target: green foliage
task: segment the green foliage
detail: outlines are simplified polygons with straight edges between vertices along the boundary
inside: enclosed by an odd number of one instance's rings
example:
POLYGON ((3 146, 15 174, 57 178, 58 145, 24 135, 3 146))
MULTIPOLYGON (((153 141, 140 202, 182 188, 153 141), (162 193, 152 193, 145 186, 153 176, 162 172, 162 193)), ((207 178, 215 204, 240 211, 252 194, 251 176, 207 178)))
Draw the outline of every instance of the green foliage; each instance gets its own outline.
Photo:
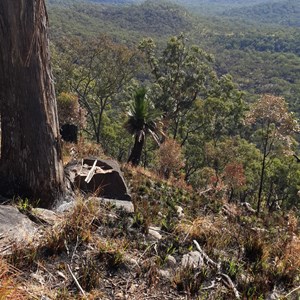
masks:
POLYGON ((159 139, 157 134, 159 130, 158 125, 159 115, 146 95, 147 91, 145 87, 141 87, 136 90, 133 96, 133 101, 130 106, 128 113, 128 119, 124 125, 128 132, 135 136, 135 141, 130 155, 127 161, 136 166, 139 164, 141 158, 142 152, 144 146, 146 134, 150 134, 159 145, 159 139))
POLYGON ((299 209, 299 197, 298 192, 300 188, 299 184, 300 176, 300 167, 293 156, 282 156, 274 159, 267 169, 267 176, 265 186, 265 193, 267 196, 267 206, 271 211, 275 210, 278 205, 284 210, 294 208, 299 209))
POLYGON ((21 212, 26 214, 26 213, 31 211, 33 207, 32 206, 30 203, 29 199, 27 198, 23 199, 19 198, 17 200, 17 207, 19 210, 21 212))
MULTIPOLYGON (((127 167, 124 171, 126 177, 131 181, 131 186, 132 196, 135 208, 135 221, 136 225, 140 226, 147 230, 148 226, 152 224, 158 224, 165 225, 164 229, 169 232, 173 232, 176 221, 178 221, 178 215, 175 206, 178 205, 185 207, 187 203, 199 203, 201 199, 191 191, 192 190, 177 179, 171 182, 168 182, 153 174, 150 176, 143 169, 127 167)), ((196 215, 198 211, 193 211, 193 207, 186 207, 195 213, 196 215)))
MULTIPOLYGON (((282 110, 276 110, 277 106, 257 109, 255 113, 269 111, 284 118, 275 122, 271 121, 268 130, 257 128, 263 125, 264 114, 251 128, 244 128, 245 113, 249 108, 247 102, 254 102, 257 94, 266 93, 285 96, 294 111, 299 112, 299 80, 297 76, 299 67, 299 30, 272 25, 263 27, 252 22, 243 23, 234 18, 209 18, 205 15, 209 4, 212 12, 216 17, 216 11, 227 13, 229 9, 245 9, 245 0, 230 2, 221 0, 213 1, 188 1, 186 5, 205 9, 201 17, 193 16, 176 5, 154 1, 125 6, 77 2, 63 6, 57 5, 50 6, 50 15, 53 22, 52 35, 56 43, 53 54, 56 63, 54 67, 58 96, 76 92, 82 105, 86 108, 88 115, 87 135, 101 142, 105 153, 121 161, 126 161, 132 140, 126 132, 135 136, 135 144, 139 146, 139 161, 146 167, 156 168, 155 151, 158 143, 171 136, 180 145, 184 158, 176 164, 184 167, 184 171, 175 170, 177 178, 182 177, 200 192, 213 188, 215 195, 206 197, 213 201, 227 200, 257 202, 257 187, 261 178, 262 162, 266 154, 263 183, 261 189, 262 201, 271 211, 276 203, 286 208, 297 205, 297 197, 299 173, 297 163, 290 157, 297 147, 286 131, 293 121, 282 122, 289 113, 286 106, 282 105, 282 110), (135 45, 144 36, 152 36, 143 39, 139 46, 143 59, 128 47, 123 45, 135 45), (83 37, 74 42, 65 37, 58 42, 58 37, 75 34, 83 37), (162 140, 158 141, 157 130, 160 125, 163 129, 162 140), (120 85, 115 85, 119 75, 127 77, 120 85), (123 127, 126 108, 130 113, 125 127, 123 127), (112 38, 98 37, 104 29, 112 38), (145 138, 148 133, 156 138, 156 142, 145 138), (147 85, 147 93, 136 88, 147 85), (265 136, 268 138, 267 153, 264 147, 265 136), (136 85, 131 85, 130 78, 136 79, 136 85), (214 60, 208 52, 215 54, 214 60), (124 60, 118 58, 122 52, 124 60), (137 55, 130 61, 131 54, 137 55), (98 40, 89 38, 96 35, 98 40), (167 39, 169 34, 177 34, 167 39), (163 123, 158 122, 161 115, 163 123), (107 96, 106 91, 113 93, 107 96), (138 62, 143 68, 139 69, 138 62), (229 71, 233 76, 227 75, 229 71)), ((266 6, 263 0, 257 0, 249 4, 247 19, 252 17, 250 11, 263 6, 276 8, 283 7, 271 0, 266 6)), ((292 0, 282 10, 289 11, 292 0)))
POLYGON ((215 55, 217 71, 220 75, 230 73, 242 89, 247 91, 251 95, 265 93, 284 96, 294 111, 299 112, 299 80, 297 76, 299 67, 299 30, 290 27, 278 26, 278 20, 271 14, 266 16, 266 12, 270 12, 270 8, 276 8, 276 15, 281 16, 285 13, 284 23, 291 23, 298 20, 297 13, 298 0, 288 1, 255 0, 250 3, 242 0, 231 2, 222 0, 214 1, 190 1, 175 1, 180 4, 190 8, 192 12, 199 12, 200 16, 191 15, 184 9, 173 4, 159 1, 148 1, 144 3, 124 6, 119 4, 114 6, 101 3, 93 3, 85 1, 81 3, 76 2, 72 5, 57 5, 49 4, 49 13, 52 26, 52 39, 60 41, 63 36, 74 35, 84 37, 98 36, 101 32, 109 35, 119 42, 129 45, 136 44, 142 37, 149 36, 156 39, 159 46, 170 35, 177 35, 183 31, 189 38, 189 43, 194 43, 211 53, 215 55), (234 13, 233 8, 240 9, 240 19, 224 17, 220 14, 234 13), (257 16, 267 22, 272 21, 273 25, 263 26, 253 20, 257 16), (245 11, 249 11, 250 15, 248 17, 245 11))
POLYGON ((59 122, 61 125, 67 123, 72 124, 76 124, 78 125, 83 123, 81 119, 83 118, 81 115, 82 111, 80 111, 78 100, 78 97, 74 94, 63 92, 58 95, 57 99, 58 113, 59 122))
POLYGON ((292 134, 298 130, 298 124, 292 114, 288 111, 286 102, 283 98, 270 95, 263 95, 257 102, 252 105, 246 119, 247 123, 255 128, 254 137, 262 153, 262 157, 259 188, 258 191, 258 196, 257 211, 259 214, 263 195, 264 183, 268 166, 272 165, 274 158, 290 152, 292 144, 292 134))
POLYGON ((207 95, 208 91, 208 87, 215 80, 215 75, 211 67, 210 62, 212 58, 197 46, 189 47, 186 43, 185 37, 182 33, 181 35, 170 38, 161 56, 156 52, 156 45, 152 39, 145 39, 141 42, 139 47, 144 54, 147 62, 152 74, 151 96, 156 107, 162 111, 165 122, 171 122, 173 128, 171 132, 174 138, 176 138, 178 129, 177 125, 185 114, 190 110, 198 96, 203 95, 207 95))
POLYGON ((144 127, 151 130, 155 130, 155 125, 154 120, 156 115, 153 106, 150 101, 146 97, 147 90, 143 87, 138 89, 135 93, 133 97, 133 101, 130 105, 128 113, 129 118, 125 125, 125 129, 126 128, 130 134, 134 134, 138 131, 144 129, 144 127))
POLYGON ((117 104, 116 97, 130 81, 136 71, 137 65, 136 53, 125 46, 113 42, 108 38, 104 36, 99 36, 98 39, 92 39, 87 43, 79 39, 64 44, 64 54, 58 62, 60 69, 63 73, 62 77, 67 79, 70 91, 78 96, 79 103, 86 110, 89 125, 85 131, 95 140, 100 143, 103 124, 103 120, 112 103, 117 104))
POLYGON ((49 3, 49 13, 51 21, 51 30, 52 34, 55 38, 59 38, 63 35, 67 35, 94 36, 100 33, 109 34, 115 37, 120 41, 135 42, 143 37, 148 35, 163 36, 177 34, 183 30, 188 30, 192 24, 191 18, 185 9, 169 2, 157 1, 146 1, 142 4, 120 5, 111 5, 100 3, 96 3, 93 1, 70 1, 63 5, 59 3, 53 4, 49 3), (56 30, 55 26, 60 26, 60 31, 56 30))
POLYGON ((269 23, 288 26, 300 27, 300 5, 299 1, 295 0, 287 0, 289 1, 268 2, 247 7, 237 9, 233 9, 226 12, 224 14, 231 17, 236 17, 246 19, 257 22, 262 23, 269 23))

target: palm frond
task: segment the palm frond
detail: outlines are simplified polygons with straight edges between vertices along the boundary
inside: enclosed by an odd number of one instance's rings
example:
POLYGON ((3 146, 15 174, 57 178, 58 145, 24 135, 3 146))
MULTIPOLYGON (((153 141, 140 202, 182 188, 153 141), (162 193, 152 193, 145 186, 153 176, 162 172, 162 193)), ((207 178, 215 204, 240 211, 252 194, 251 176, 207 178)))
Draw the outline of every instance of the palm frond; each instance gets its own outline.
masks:
POLYGON ((144 132, 144 134, 150 133, 154 140, 159 144, 159 138, 157 134, 160 131, 158 127, 159 121, 161 118, 161 114, 156 110, 151 102, 147 97, 147 90, 145 87, 141 87, 137 89, 133 97, 133 100, 129 107, 128 114, 128 118, 124 125, 125 128, 130 134, 135 135, 140 134, 140 130, 144 132))

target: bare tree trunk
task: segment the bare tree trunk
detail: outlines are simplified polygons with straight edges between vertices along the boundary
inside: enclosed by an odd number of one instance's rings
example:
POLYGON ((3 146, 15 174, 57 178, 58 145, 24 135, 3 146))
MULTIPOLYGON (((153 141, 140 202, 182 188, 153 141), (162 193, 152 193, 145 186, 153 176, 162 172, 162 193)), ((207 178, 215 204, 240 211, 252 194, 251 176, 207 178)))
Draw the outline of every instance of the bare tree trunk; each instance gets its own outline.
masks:
MULTIPOLYGON (((261 208, 262 197, 263 191, 264 180, 266 168, 266 160, 269 152, 268 151, 268 136, 264 142, 263 151, 263 156, 261 170, 260 178, 258 195, 257 210, 257 216, 259 216, 261 208)), ((268 127, 269 129, 269 126, 268 127)))
POLYGON ((54 204, 54 201, 63 195, 64 188, 63 165, 61 159, 61 152, 56 102, 50 64, 47 33, 48 19, 44 0, 0 0, 0 101, 2 134, 1 147, 0 176, 0 194, 11 195, 18 195, 39 201, 39 206, 48 207, 54 204))
POLYGON ((143 146, 144 148, 145 136, 142 134, 136 134, 135 138, 135 142, 130 155, 128 159, 128 163, 130 163, 134 166, 138 166, 139 165, 142 154, 143 146))

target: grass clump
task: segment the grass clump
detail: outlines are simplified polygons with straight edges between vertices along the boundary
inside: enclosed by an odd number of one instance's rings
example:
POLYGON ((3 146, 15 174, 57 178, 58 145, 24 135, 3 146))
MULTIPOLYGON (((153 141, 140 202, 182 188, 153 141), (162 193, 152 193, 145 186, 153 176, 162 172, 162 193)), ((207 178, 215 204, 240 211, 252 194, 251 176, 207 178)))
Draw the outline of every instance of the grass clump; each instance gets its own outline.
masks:
POLYGON ((44 240, 41 246, 48 255, 52 255, 67 250, 67 244, 89 242, 93 240, 92 233, 96 229, 95 222, 101 218, 97 206, 92 202, 88 202, 78 199, 74 207, 70 213, 67 213, 63 220, 48 230, 44 236, 44 240))
POLYGON ((0 258, 0 300, 25 300, 29 299, 29 298, 19 285, 18 280, 19 282, 20 272, 15 267, 5 261, 4 259, 0 258))

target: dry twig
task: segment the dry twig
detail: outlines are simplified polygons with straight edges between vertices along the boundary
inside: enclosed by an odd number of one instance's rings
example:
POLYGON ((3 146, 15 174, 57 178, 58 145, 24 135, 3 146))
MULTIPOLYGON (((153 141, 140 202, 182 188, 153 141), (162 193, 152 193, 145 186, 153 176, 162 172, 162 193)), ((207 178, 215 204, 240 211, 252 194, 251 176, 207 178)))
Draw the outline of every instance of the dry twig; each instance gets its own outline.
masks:
POLYGON ((295 292, 300 289, 300 286, 299 286, 295 288, 294 289, 284 296, 284 298, 286 298, 295 292))
POLYGON ((87 298, 85 291, 83 289, 79 283, 77 279, 71 269, 69 264, 67 264, 68 269, 76 285, 81 292, 84 297, 87 298))
POLYGON ((193 240, 194 243, 197 249, 205 260, 213 267, 217 269, 218 270, 220 269, 220 265, 215 262, 210 258, 209 257, 202 249, 199 244, 196 240, 193 240))
POLYGON ((212 260, 202 249, 199 244, 196 240, 193 240, 194 243, 198 251, 199 251, 201 255, 207 262, 209 264, 215 269, 218 271, 218 275, 220 275, 223 280, 224 283, 232 289, 236 298, 236 299, 240 299, 240 294, 234 284, 230 277, 227 274, 220 272, 220 263, 217 263, 212 260))

